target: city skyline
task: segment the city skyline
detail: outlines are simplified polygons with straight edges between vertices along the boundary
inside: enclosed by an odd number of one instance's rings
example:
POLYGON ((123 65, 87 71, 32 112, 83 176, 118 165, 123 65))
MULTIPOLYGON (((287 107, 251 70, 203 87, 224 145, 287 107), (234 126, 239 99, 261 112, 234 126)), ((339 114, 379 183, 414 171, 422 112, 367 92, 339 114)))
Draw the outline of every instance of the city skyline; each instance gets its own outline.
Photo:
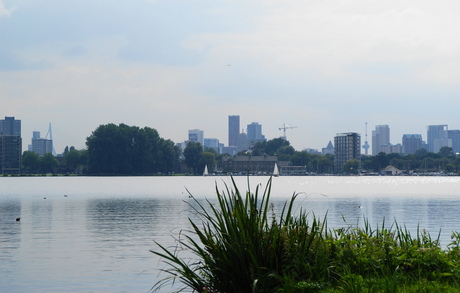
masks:
POLYGON ((295 149, 313 148, 322 149, 337 133, 358 132, 364 139, 365 125, 390 125, 391 131, 390 142, 400 142, 404 134, 422 134, 426 140, 426 125, 449 125, 449 129, 460 129, 457 110, 460 106, 460 41, 456 36, 460 21, 456 14, 460 5, 459 1, 448 0, 441 4, 425 0, 389 1, 374 3, 362 0, 317 2, 267 1, 176 1, 156 0, 106 3, 84 0, 76 2, 44 0, 40 2, 9 0, 0 0, 0 39, 4 40, 0 49, 0 101, 5 116, 14 116, 22 120, 23 143, 30 141, 33 131, 45 133, 49 122, 53 125, 54 145, 57 153, 61 153, 66 146, 85 147, 86 138, 100 125, 111 123, 155 128, 162 137, 177 142, 186 140, 188 129, 204 129, 207 137, 219 138, 227 146, 228 115, 240 114, 242 126, 257 120, 263 127, 263 134, 269 139, 283 136, 279 128, 286 124, 298 126, 287 131, 287 138, 295 149))

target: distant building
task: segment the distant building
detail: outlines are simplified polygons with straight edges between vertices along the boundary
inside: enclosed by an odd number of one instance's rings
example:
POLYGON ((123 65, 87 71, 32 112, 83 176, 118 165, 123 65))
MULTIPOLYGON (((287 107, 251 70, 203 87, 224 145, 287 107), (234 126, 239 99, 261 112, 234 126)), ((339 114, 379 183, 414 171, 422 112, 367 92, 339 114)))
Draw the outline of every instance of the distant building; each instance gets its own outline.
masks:
POLYGON ((34 131, 31 143, 31 145, 29 145, 29 150, 34 152, 41 156, 45 155, 47 153, 52 153, 53 151, 53 142, 51 139, 41 138, 40 136, 40 132, 38 131, 34 131))
POLYGON ((249 148, 248 144, 248 140, 247 135, 243 130, 239 135, 238 137, 238 141, 237 146, 238 151, 243 151, 248 149, 249 148))
POLYGON ((261 142, 265 141, 265 137, 262 133, 262 125, 256 122, 252 122, 251 124, 247 125, 247 133, 248 145, 251 146, 255 145, 257 142, 261 142))
POLYGON ((360 153, 360 146, 361 142, 359 133, 349 132, 351 133, 341 133, 337 134, 334 138, 334 168, 336 173, 342 173, 342 168, 345 163, 346 162, 353 159, 360 159, 361 154, 360 153))
POLYGON ((16 120, 15 117, 5 117, 5 119, 4 120, 0 120, 0 135, 6 135, 21 136, 21 120, 16 120))
POLYGON ((329 154, 333 155, 334 153, 334 147, 331 141, 329 141, 328 146, 327 144, 326 148, 322 148, 322 154, 324 155, 329 154))
POLYGON ((238 153, 238 147, 236 146, 226 146, 222 148, 222 154, 235 155, 238 153))
POLYGON ((402 142, 403 152, 405 154, 415 154, 416 151, 422 148, 423 143, 421 134, 404 134, 402 138, 402 142))
POLYGON ((306 153, 313 154, 318 154, 318 155, 322 153, 320 152, 316 149, 309 148, 305 148, 304 150, 306 153))
POLYGON ((204 146, 204 131, 198 129, 188 130, 188 141, 194 142, 198 142, 199 143, 203 146, 204 146))
POLYGON ((240 131, 240 116, 238 115, 229 115, 228 118, 228 146, 238 146, 238 143, 240 131))
POLYGON ((20 136, 14 135, 0 135, 0 168, 1 174, 13 174, 20 173, 21 169, 22 147, 22 140, 20 136))
POLYGON ((217 154, 219 154, 221 153, 219 140, 215 138, 204 138, 204 147, 207 148, 213 149, 217 154))
POLYGON ((460 153, 460 130, 448 130, 448 139, 450 139, 452 143, 452 147, 454 154, 456 154, 460 153))
POLYGON ((372 155, 377 155, 380 151, 380 147, 381 145, 385 145, 390 143, 390 129, 388 125, 376 125, 375 130, 372 131, 372 155))
POLYGON ((452 147, 452 140, 449 140, 448 135, 448 126, 446 125, 430 125, 428 126, 427 127, 427 137, 428 151, 434 153, 438 153, 441 148, 445 146, 448 147, 452 147))
POLYGON ((228 172, 235 173, 240 172, 252 174, 271 174, 274 169, 275 163, 277 163, 277 157, 264 155, 265 156, 225 156, 222 158, 223 170, 224 172, 228 172))
POLYGON ((22 148, 21 127, 21 120, 17 120, 13 117, 5 117, 5 119, 0 121, 0 170, 1 174, 7 174, 20 173, 21 169, 22 148))
POLYGON ((379 152, 379 153, 382 152, 386 154, 390 154, 394 153, 401 154, 403 153, 403 148, 401 144, 398 144, 394 145, 390 143, 384 145, 380 145, 379 152))

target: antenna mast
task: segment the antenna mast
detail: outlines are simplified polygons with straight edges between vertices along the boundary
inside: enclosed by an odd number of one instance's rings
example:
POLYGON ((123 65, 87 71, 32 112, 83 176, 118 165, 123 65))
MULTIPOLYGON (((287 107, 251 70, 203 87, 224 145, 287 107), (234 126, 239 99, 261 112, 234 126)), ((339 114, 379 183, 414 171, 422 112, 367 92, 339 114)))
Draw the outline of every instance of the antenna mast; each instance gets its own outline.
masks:
POLYGON ((365 151, 365 155, 368 155, 368 150, 370 147, 368 143, 367 136, 367 124, 369 123, 365 122, 365 142, 363 146, 362 147, 365 151))

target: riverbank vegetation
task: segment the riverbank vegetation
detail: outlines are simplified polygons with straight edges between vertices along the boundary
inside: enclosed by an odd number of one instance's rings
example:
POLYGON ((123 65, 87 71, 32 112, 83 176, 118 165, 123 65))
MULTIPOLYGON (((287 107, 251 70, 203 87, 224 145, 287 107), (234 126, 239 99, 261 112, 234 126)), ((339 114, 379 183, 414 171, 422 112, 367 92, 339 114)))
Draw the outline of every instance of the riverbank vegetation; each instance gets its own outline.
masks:
POLYGON ((245 292, 249 293, 262 292, 284 293, 305 292, 457 292, 460 285, 460 234, 453 231, 452 240, 445 248, 441 247, 439 240, 420 228, 414 236, 403 226, 396 223, 389 225, 383 221, 378 227, 373 227, 366 221, 359 227, 327 228, 327 217, 319 218, 304 210, 296 211, 296 193, 283 206, 280 213, 275 214, 270 198, 271 178, 265 187, 259 186, 252 192, 249 186, 246 192, 241 192, 234 181, 221 192, 216 186, 217 204, 207 201, 203 204, 192 196, 190 206, 201 217, 202 223, 190 220, 191 230, 182 232, 175 247, 166 247, 157 242, 158 248, 152 252, 163 259, 166 277, 155 284, 151 290, 157 291, 178 281, 184 285, 175 292, 185 291, 222 293, 245 292))

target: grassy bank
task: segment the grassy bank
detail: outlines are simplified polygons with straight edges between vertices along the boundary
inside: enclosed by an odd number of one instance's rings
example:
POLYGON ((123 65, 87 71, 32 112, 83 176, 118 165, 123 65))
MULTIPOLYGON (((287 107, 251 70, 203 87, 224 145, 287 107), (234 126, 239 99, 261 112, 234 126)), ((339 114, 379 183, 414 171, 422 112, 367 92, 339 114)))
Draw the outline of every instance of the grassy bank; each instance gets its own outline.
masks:
POLYGON ((190 221, 191 231, 182 233, 175 248, 165 247, 158 243, 158 249, 151 252, 161 257, 166 265, 164 271, 169 275, 155 284, 152 290, 157 291, 175 282, 183 283, 185 291, 226 293, 241 292, 275 292, 279 293, 300 292, 459 292, 460 282, 460 233, 452 233, 452 242, 444 249, 440 248, 439 238, 433 238, 420 228, 414 236, 402 226, 395 223, 388 225, 384 222, 378 227, 372 227, 365 221, 362 228, 328 229, 327 218, 312 217, 304 210, 294 214, 293 209, 296 199, 295 193, 284 205, 281 214, 275 215, 270 200, 271 178, 265 187, 258 186, 252 192, 248 182, 247 191, 242 193, 234 181, 222 191, 216 190, 218 204, 214 205, 208 200, 204 205, 193 198, 191 206, 202 219, 200 223, 190 221), (194 255, 193 259, 182 257, 184 250, 194 255))

